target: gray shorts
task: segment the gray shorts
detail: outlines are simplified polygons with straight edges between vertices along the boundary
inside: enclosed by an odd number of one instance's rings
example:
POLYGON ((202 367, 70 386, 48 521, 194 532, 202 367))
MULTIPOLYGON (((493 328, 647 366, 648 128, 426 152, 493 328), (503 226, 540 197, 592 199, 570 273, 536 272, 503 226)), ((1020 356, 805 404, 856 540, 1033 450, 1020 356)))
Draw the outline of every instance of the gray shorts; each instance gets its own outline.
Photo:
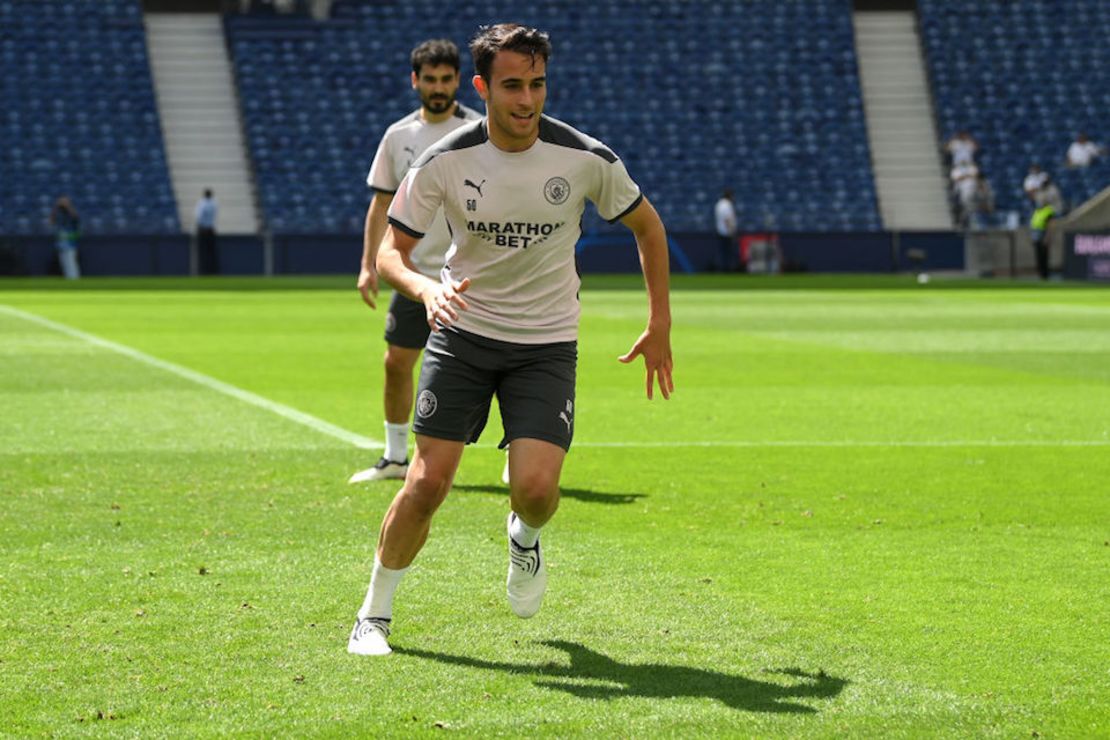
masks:
POLYGON ((385 321, 385 340, 388 344, 411 349, 423 349, 431 332, 427 322, 426 308, 423 303, 410 300, 399 292, 394 292, 385 321))
POLYGON ((535 345, 502 342, 455 329, 448 329, 432 334, 427 344, 420 373, 413 427, 415 433, 437 438, 472 443, 477 441, 487 422, 492 398, 497 395, 505 435, 498 446, 503 448, 516 438, 540 439, 569 450, 573 434, 577 347, 575 341, 535 345))

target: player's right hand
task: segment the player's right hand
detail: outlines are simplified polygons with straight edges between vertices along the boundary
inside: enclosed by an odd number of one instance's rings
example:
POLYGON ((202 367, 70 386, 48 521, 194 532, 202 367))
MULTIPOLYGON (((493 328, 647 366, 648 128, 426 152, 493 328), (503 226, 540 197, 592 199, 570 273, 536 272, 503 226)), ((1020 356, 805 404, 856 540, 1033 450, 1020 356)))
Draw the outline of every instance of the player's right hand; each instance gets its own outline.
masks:
POLYGON ((437 332, 442 328, 452 325, 458 318, 458 313, 456 309, 466 310, 470 307, 462 295, 470 286, 470 278, 465 278, 461 281, 452 281, 436 284, 424 293, 423 298, 425 304, 428 324, 432 331, 437 332))
POLYGON ((376 309, 376 304, 375 299, 378 294, 378 275, 376 270, 370 269, 363 267, 360 271, 357 283, 357 288, 361 295, 364 302, 372 309, 376 309))

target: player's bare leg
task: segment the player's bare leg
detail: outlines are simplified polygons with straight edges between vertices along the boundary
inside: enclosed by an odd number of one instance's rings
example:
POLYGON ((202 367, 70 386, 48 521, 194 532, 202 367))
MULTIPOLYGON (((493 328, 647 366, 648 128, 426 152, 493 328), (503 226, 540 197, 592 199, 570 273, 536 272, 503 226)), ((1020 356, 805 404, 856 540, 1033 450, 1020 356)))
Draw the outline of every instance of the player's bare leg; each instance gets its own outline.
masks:
POLYGON ((554 514, 559 504, 559 479, 566 452, 557 445, 537 439, 519 438, 512 441, 509 454, 511 512, 508 519, 509 570, 507 580, 507 595, 513 612, 523 618, 531 617, 539 610, 546 588, 546 564, 541 551, 539 540, 540 530, 554 514))
POLYGON ((393 595, 406 571, 426 541, 432 517, 449 491, 464 448, 463 443, 416 435, 416 450, 403 487, 394 499, 384 519, 380 533, 371 584, 349 641, 348 652, 366 655, 383 655, 391 652, 387 640, 390 630, 393 595))
POLYGON ((412 411, 414 391, 413 372, 422 350, 392 345, 388 345, 384 358, 385 381, 383 403, 386 421, 397 424, 408 424, 412 411))
POLYGON ((413 372, 422 350, 388 344, 384 359, 385 377, 383 394, 386 446, 381 459, 371 468, 356 473, 349 479, 350 483, 389 479, 405 479, 408 467, 408 454, 407 449, 410 417, 412 409, 414 390, 413 372))
POLYGON ((395 498, 383 521, 377 552, 379 559, 389 568, 405 568, 410 564, 425 542, 433 515, 448 493, 464 449, 464 443, 417 435, 416 450, 404 485, 395 498))

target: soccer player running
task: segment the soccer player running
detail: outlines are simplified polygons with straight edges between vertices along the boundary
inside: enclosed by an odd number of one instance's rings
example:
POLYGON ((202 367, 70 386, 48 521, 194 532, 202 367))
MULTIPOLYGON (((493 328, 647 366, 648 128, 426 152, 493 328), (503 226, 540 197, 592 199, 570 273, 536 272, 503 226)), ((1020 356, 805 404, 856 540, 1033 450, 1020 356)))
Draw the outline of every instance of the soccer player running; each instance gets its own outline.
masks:
MULTIPOLYGON (((377 252, 387 226, 388 209, 395 193, 409 167, 431 144, 468 122, 482 118, 480 114, 458 103, 456 97, 459 84, 460 58, 457 46, 450 41, 441 39, 422 42, 411 53, 411 81, 421 100, 421 108, 390 125, 379 145, 366 181, 374 193, 365 221, 363 257, 357 287, 367 305, 375 309, 378 291, 377 252)), ((413 403, 413 369, 430 333, 423 305, 395 291, 385 320, 386 330, 384 405, 386 447, 382 457, 374 466, 356 473, 349 479, 350 483, 387 479, 403 479, 407 471, 409 419, 413 403)), ((443 216, 437 213, 425 236, 412 251, 411 260, 416 269, 426 276, 438 276, 451 240, 443 216)))
POLYGON ((670 328, 668 253, 664 225, 616 156, 601 143, 544 114, 546 65, 552 48, 545 33, 512 23, 482 28, 470 45, 477 73, 472 82, 487 107, 485 119, 464 126, 425 152, 402 181, 389 212, 389 226, 377 259, 381 274, 396 288, 424 306, 431 333, 421 369, 415 421, 416 449, 407 478, 383 520, 370 587, 349 640, 348 652, 365 655, 387 655, 394 591, 428 536, 431 518, 450 490, 465 444, 476 441, 486 422, 492 397, 497 394, 509 452, 511 509, 507 521, 509 558, 507 593, 510 607, 519 617, 532 617, 540 608, 547 580, 539 533, 558 507, 560 473, 573 433, 579 303, 574 254, 586 198, 593 200, 602 216, 627 225, 636 237, 649 300, 647 327, 621 361, 627 363, 642 355, 646 366, 646 394, 650 400, 656 383, 665 399, 673 392, 670 328), (454 238, 439 282, 428 278, 415 266, 411 252, 442 207, 454 238))

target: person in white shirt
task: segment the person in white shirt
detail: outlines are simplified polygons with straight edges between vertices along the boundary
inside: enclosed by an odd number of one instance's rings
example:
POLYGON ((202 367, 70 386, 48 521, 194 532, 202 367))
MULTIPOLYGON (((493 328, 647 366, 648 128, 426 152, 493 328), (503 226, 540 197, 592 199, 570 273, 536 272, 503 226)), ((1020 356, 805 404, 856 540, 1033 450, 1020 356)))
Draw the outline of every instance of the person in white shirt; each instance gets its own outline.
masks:
MULTIPOLYGON (((421 42, 411 53, 411 85, 420 97, 421 107, 390 126, 381 140, 367 177, 367 183, 374 193, 365 221, 363 256, 357 286, 364 302, 371 308, 376 308, 378 276, 375 263, 380 243, 387 227, 388 211, 394 195, 409 167, 429 146, 466 123, 481 118, 480 114, 458 103, 456 97, 459 84, 460 58, 457 46, 449 40, 438 39, 421 42)), ((408 433, 414 393, 413 370, 430 333, 422 305, 395 291, 385 321, 387 349, 384 360, 385 384, 383 396, 385 437, 385 451, 375 465, 351 475, 350 483, 390 479, 404 479, 408 468, 408 433)), ((451 240, 444 218, 440 213, 412 254, 413 263, 426 276, 438 276, 451 240)))
POLYGON ((725 189, 715 206, 715 227, 718 238, 718 258, 716 266, 721 272, 727 272, 736 269, 738 250, 736 239, 738 225, 736 212, 733 199, 733 190, 725 189))
POLYGON ((949 156, 952 166, 967 164, 974 162, 975 155, 978 150, 978 144, 968 131, 962 130, 951 137, 945 145, 945 149, 949 156))
POLYGON ((952 167, 950 175, 952 189, 958 204, 959 222, 961 227, 967 227, 969 218, 974 206, 973 202, 978 183, 979 171, 975 164, 968 162, 952 167))
POLYGON ((601 217, 627 225, 635 235, 648 295, 648 325, 621 362, 644 357, 648 399, 657 385, 665 399, 673 393, 667 236, 659 215, 630 178, 621 160, 604 144, 543 113, 550 43, 546 33, 512 23, 482 27, 470 46, 476 70, 472 83, 487 106, 485 119, 465 125, 426 151, 405 176, 389 209, 389 225, 376 262, 383 278, 411 299, 423 303, 432 332, 424 354, 416 405, 416 451, 404 484, 383 520, 370 586, 349 639, 348 652, 363 655, 388 655, 394 590, 427 539, 433 514, 447 496, 466 444, 476 441, 485 425, 493 397, 497 397, 509 451, 511 509, 507 523, 509 565, 506 592, 511 610, 522 619, 533 616, 541 606, 547 583, 546 561, 540 548, 540 531, 558 509, 560 472, 573 436, 580 284, 575 265, 575 250, 586 200, 594 202, 601 217), (453 239, 439 281, 424 275, 412 263, 411 252, 441 208, 453 239))
POLYGON ((1066 165, 1071 168, 1082 168, 1091 165, 1095 159, 1106 155, 1106 148, 1090 140, 1085 132, 1080 132, 1068 148, 1066 155, 1066 165))
POLYGON ((1041 189, 1047 182, 1049 178, 1048 173, 1044 172, 1038 164, 1031 164, 1029 168, 1027 176, 1023 179, 1023 191, 1030 200, 1035 202, 1041 189))

